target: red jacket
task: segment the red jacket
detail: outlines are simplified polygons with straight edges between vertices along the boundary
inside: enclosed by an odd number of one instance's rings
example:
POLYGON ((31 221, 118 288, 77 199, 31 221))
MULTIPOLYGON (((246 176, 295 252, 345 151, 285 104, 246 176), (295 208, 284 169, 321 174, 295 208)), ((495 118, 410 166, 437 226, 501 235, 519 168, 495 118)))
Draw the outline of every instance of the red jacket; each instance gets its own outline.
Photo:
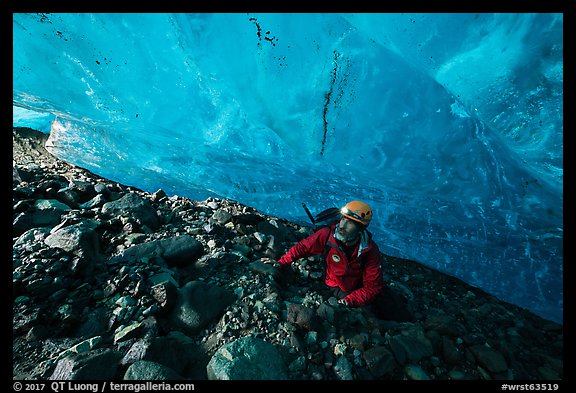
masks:
POLYGON ((302 240, 292 247, 288 251, 278 262, 283 265, 288 265, 295 260, 313 255, 319 255, 323 253, 327 240, 331 245, 325 259, 326 265, 325 283, 331 287, 339 287, 343 292, 354 291, 344 297, 350 306, 362 306, 373 301, 383 288, 384 284, 381 269, 382 256, 376 244, 372 239, 371 233, 365 230, 360 241, 354 248, 351 259, 349 261, 344 251, 340 248, 340 243, 333 237, 336 223, 328 227, 321 228, 317 232, 302 240), (363 262, 363 269, 359 264, 361 258, 363 262))

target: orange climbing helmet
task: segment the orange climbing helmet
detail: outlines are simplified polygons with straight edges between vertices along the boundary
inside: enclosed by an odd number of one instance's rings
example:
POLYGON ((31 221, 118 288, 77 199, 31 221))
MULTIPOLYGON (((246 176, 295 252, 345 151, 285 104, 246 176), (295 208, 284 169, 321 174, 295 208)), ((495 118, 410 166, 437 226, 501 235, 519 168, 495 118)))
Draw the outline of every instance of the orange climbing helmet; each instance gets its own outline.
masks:
POLYGON ((342 208, 340 212, 343 216, 360 223, 367 227, 372 219, 372 208, 367 204, 363 202, 354 200, 348 203, 342 208))

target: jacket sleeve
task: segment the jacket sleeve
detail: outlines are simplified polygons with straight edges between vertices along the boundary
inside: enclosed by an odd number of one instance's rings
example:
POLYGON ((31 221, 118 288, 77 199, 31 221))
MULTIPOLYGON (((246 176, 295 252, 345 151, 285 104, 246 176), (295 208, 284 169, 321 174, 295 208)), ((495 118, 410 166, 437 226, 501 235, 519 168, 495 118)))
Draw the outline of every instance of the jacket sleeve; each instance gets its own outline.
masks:
POLYGON ((287 253, 278 260, 279 264, 286 266, 295 260, 313 255, 320 255, 323 251, 325 247, 327 238, 330 234, 330 227, 326 227, 320 229, 311 235, 297 243, 289 249, 287 253))
POLYGON ((373 301, 382 290, 384 286, 384 282, 381 269, 382 260, 382 256, 377 246, 376 245, 368 254, 362 257, 367 258, 363 273, 363 286, 352 292, 344 298, 349 305, 354 307, 363 306, 373 301))

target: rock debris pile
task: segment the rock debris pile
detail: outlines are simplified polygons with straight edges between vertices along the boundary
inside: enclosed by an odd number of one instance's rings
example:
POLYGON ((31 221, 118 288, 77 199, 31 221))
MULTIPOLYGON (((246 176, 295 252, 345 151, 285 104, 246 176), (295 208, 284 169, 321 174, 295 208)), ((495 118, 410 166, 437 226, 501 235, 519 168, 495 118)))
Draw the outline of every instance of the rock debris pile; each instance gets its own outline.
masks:
POLYGON ((317 258, 299 260, 284 275, 259 259, 265 257, 279 258, 293 244, 311 233, 313 229, 265 214, 231 200, 212 198, 200 202, 162 192, 149 193, 96 176, 90 172, 59 160, 44 150, 45 135, 29 129, 15 128, 13 132, 13 378, 24 380, 250 380, 254 379, 293 380, 470 380, 558 380, 563 378, 563 326, 547 321, 523 309, 501 301, 458 280, 412 261, 384 256, 385 282, 410 303, 414 318, 411 322, 388 321, 377 318, 368 308, 347 308, 328 295, 322 280, 322 265, 317 258))

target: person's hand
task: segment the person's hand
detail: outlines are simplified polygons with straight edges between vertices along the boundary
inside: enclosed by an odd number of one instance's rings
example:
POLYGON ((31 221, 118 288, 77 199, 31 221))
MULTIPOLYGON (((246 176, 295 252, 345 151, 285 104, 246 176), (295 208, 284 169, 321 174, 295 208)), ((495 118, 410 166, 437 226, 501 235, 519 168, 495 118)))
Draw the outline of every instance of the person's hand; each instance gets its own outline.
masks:
POLYGON ((262 257, 261 260, 263 263, 272 265, 273 266, 277 268, 281 267, 281 264, 276 260, 269 257, 262 257))
POLYGON ((346 299, 344 298, 339 300, 338 299, 338 303, 342 305, 348 306, 348 303, 346 299))
POLYGON ((287 267, 290 265, 282 265, 276 260, 272 258, 267 257, 263 257, 259 260, 267 265, 270 265, 274 268, 269 272, 277 283, 281 285, 286 285, 291 279, 291 270, 287 267))

